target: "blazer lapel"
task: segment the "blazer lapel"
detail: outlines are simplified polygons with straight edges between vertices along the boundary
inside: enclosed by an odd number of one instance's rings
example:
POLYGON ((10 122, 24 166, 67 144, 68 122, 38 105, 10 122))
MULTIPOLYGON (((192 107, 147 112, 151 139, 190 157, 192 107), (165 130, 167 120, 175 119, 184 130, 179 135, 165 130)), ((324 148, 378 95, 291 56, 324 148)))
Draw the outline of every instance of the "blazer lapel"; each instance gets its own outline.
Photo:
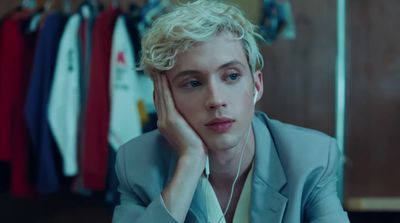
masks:
POLYGON ((198 183, 191 205, 189 209, 188 214, 185 220, 185 223, 207 222, 207 214, 205 196, 203 188, 203 183, 200 179, 199 185, 198 183))
POLYGON ((256 151, 252 186, 251 205, 251 222, 255 223, 262 222, 266 222, 277 223, 282 222, 287 202, 287 198, 280 193, 281 188, 286 184, 286 176, 282 166, 274 143, 266 124, 256 117, 253 120, 253 129, 255 137, 255 143, 256 151))

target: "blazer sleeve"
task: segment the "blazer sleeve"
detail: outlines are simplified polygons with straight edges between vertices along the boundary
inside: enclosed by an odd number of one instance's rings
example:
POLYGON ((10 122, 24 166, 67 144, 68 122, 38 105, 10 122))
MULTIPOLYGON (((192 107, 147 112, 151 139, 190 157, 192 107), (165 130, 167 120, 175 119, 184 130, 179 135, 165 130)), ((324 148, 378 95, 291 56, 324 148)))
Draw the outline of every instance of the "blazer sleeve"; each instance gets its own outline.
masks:
POLYGON ((339 150, 336 141, 332 138, 330 141, 326 167, 322 175, 318 180, 317 184, 313 189, 307 201, 305 212, 307 221, 305 222, 316 223, 348 223, 349 221, 347 214, 344 210, 339 199, 337 195, 337 171, 338 163, 340 156, 339 150))
MULTIPOLYGON (((146 189, 134 190, 130 183, 130 181, 135 179, 127 179, 127 172, 126 159, 125 155, 126 149, 121 148, 117 153, 116 164, 115 168, 117 177, 119 182, 118 190, 120 194, 120 203, 114 210, 112 222, 115 223, 157 223, 161 221, 167 223, 178 223, 170 214, 165 206, 164 202, 162 198, 161 193, 147 204, 140 198, 146 196, 137 191, 142 191, 143 194, 146 189)), ((151 186, 149 184, 149 189, 151 186)))

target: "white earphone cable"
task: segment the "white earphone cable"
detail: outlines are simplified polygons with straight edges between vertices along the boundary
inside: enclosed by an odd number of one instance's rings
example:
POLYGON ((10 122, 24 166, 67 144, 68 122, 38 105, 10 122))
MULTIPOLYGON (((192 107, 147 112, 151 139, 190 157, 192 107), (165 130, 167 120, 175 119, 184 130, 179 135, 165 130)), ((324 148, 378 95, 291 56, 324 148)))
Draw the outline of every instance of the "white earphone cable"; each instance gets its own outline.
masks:
MULTIPOLYGON (((238 169, 233 183, 231 187, 230 197, 229 198, 227 206, 223 214, 218 221, 218 223, 226 216, 226 214, 229 209, 231 203, 232 197, 233 199, 233 194, 236 183, 239 177, 240 172, 243 159, 243 157, 246 146, 247 145, 250 133, 250 127, 247 134, 245 143, 244 144, 242 148, 241 155, 240 157, 238 169)), ((208 178, 207 179, 208 181, 208 178)))

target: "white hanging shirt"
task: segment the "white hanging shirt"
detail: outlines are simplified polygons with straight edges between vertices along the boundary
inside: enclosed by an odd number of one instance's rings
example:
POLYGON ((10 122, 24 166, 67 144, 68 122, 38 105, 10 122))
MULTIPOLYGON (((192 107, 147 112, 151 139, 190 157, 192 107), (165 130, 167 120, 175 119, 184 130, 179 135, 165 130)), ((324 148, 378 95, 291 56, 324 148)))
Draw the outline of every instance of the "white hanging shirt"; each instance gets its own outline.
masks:
POLYGON ((109 134, 109 141, 113 149, 116 150, 123 144, 129 140, 140 135, 142 132, 142 128, 138 106, 138 103, 141 98, 141 92, 139 87, 138 76, 135 64, 134 51, 127 28, 125 20, 123 16, 119 16, 116 21, 112 41, 111 64, 110 90, 111 108, 109 134))
POLYGON ((78 172, 77 149, 78 120, 80 107, 79 102, 80 98, 79 89, 79 77, 80 73, 78 32, 80 24, 80 16, 74 13, 68 20, 60 40, 56 62, 53 82, 51 88, 48 109, 48 117, 50 127, 61 154, 63 161, 63 171, 66 176, 75 176, 78 172))

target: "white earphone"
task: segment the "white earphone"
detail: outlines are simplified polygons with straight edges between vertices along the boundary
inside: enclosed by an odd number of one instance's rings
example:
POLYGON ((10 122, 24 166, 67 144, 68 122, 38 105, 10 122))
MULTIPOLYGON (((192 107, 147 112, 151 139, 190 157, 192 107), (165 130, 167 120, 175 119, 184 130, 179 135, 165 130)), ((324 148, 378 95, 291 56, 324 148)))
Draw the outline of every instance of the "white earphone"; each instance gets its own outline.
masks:
POLYGON ((209 157, 207 155, 206 159, 205 170, 205 174, 207 178, 208 178, 208 177, 210 174, 209 157))
POLYGON ((256 88, 255 87, 255 92, 253 100, 253 104, 256 104, 258 95, 258 92, 256 88))

